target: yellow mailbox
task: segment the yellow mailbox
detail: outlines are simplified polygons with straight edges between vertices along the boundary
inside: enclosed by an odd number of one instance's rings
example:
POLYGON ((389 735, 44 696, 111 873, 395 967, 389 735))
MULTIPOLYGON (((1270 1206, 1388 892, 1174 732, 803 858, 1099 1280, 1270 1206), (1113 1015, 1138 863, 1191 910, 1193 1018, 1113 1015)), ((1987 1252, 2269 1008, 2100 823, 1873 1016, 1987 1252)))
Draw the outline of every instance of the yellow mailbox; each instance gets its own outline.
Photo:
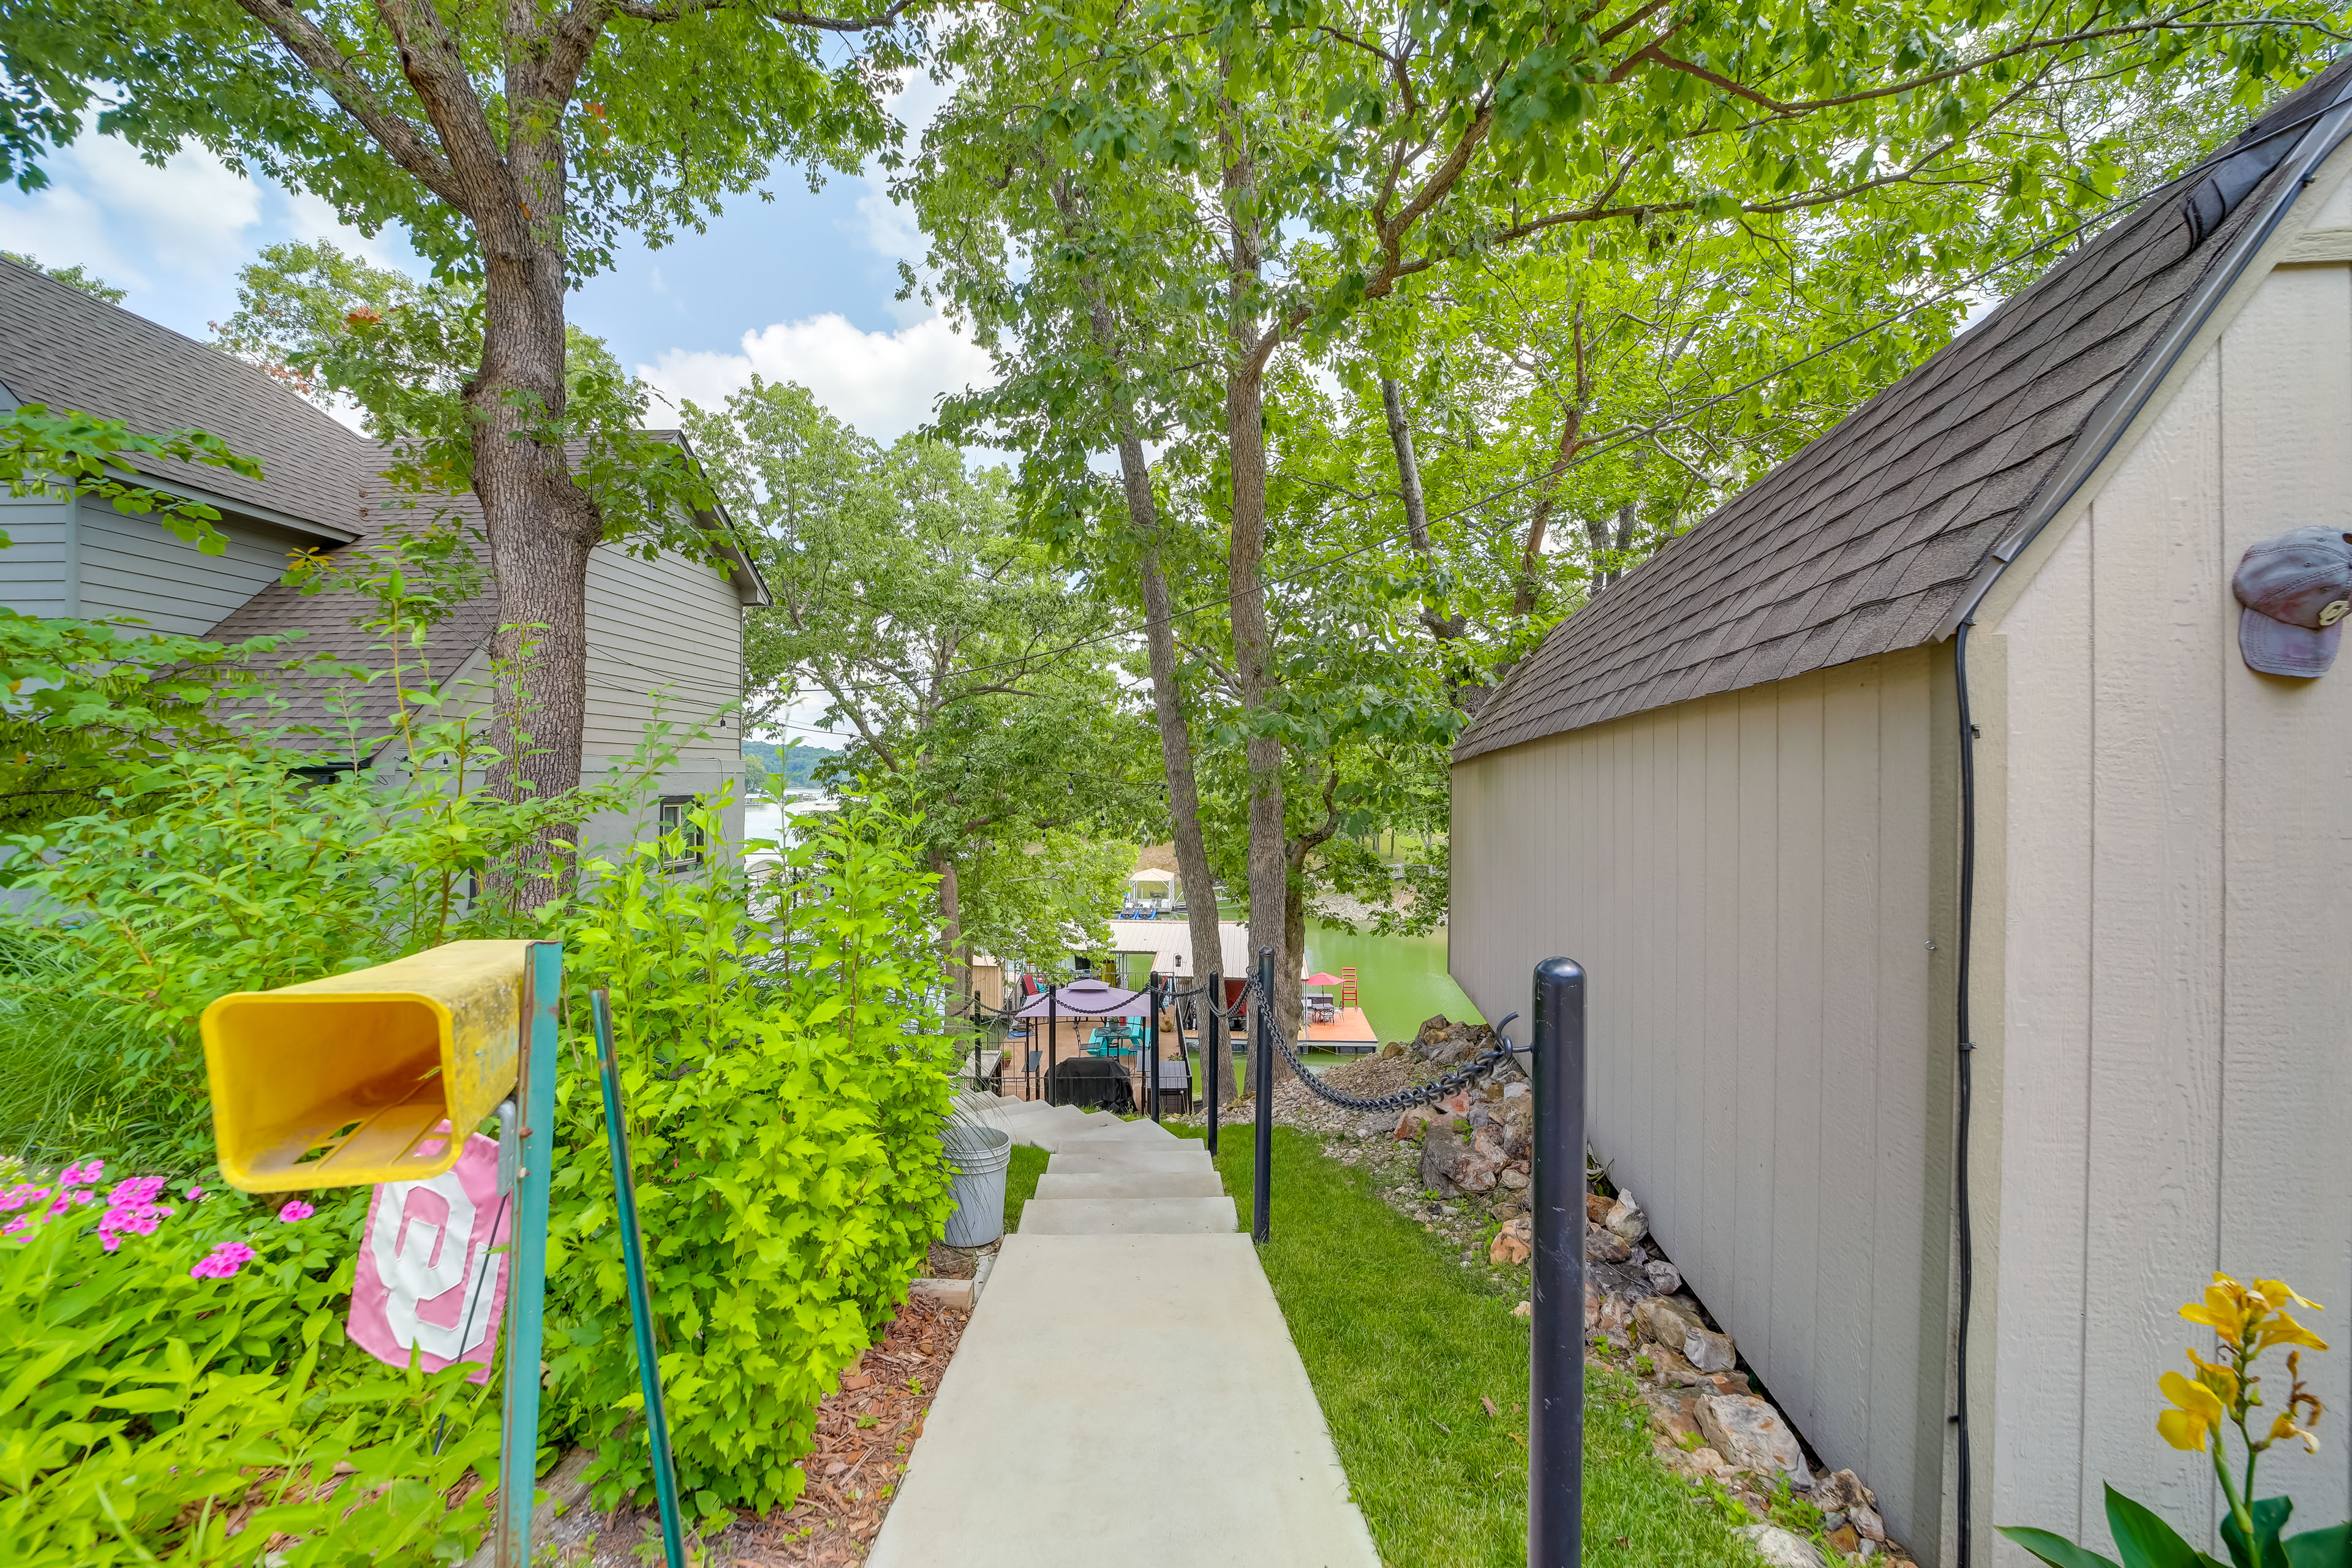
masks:
POLYGON ((428 1179, 454 1167, 468 1136, 515 1088, 530 942, 466 940, 385 964, 266 992, 231 994, 211 1003, 201 1021, 221 1171, 230 1184, 250 1193, 428 1179))

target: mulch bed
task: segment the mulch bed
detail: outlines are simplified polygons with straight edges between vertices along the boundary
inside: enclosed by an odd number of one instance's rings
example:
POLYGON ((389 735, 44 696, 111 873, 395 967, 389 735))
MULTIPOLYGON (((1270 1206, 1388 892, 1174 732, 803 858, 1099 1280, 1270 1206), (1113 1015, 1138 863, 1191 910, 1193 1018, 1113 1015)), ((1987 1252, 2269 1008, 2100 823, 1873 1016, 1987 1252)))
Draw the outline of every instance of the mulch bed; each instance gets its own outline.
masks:
MULTIPOLYGON (((709 1568, 851 1568, 865 1562, 925 1415, 969 1317, 928 1297, 914 1296, 834 1394, 819 1403, 814 1449, 801 1462, 809 1479, 798 1504, 788 1511, 758 1518, 746 1514, 705 1543, 709 1568)), ((627 1510, 594 1532, 593 1543, 559 1553, 562 1561, 586 1568, 634 1568, 661 1561, 659 1526, 653 1510, 627 1510)))
POLYGON ((738 1568, 847 1568, 864 1562, 941 1378, 969 1317, 926 1297, 913 1297, 835 1394, 819 1405, 815 1449, 803 1463, 810 1480, 800 1502, 787 1513, 740 1523, 729 1535, 728 1550, 738 1568))

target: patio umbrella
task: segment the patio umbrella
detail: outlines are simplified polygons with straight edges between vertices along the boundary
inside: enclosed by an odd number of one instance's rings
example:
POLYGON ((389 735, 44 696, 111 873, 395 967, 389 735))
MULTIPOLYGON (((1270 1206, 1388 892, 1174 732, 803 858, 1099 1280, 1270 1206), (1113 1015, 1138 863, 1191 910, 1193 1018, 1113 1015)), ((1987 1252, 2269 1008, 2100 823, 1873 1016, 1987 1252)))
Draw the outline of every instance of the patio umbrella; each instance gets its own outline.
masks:
MULTIPOLYGON (((1150 1009, 1146 992, 1123 990, 1095 978, 1085 978, 1059 986, 1050 998, 1059 1016, 1088 1018, 1144 1017, 1150 1009)), ((1049 998, 1042 996, 1021 1009, 1016 1016, 1024 1018, 1043 1018, 1048 1016, 1049 998)))
POLYGON ((1340 984, 1339 977, 1325 972, 1318 972, 1305 978, 1302 984, 1312 985, 1329 985, 1340 984))

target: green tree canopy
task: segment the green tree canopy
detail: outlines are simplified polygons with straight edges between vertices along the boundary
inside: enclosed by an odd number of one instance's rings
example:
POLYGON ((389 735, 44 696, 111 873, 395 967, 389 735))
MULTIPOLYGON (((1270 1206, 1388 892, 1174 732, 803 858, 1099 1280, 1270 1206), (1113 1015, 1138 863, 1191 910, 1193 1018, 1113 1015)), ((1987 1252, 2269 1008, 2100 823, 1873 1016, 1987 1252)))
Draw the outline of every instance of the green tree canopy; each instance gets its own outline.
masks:
POLYGON ((999 468, 971 472, 956 447, 915 436, 883 447, 825 412, 803 387, 756 379, 717 414, 689 408, 685 426, 732 517, 747 526, 774 602, 746 623, 749 711, 753 727, 812 702, 849 744, 819 773, 836 790, 868 792, 924 816, 919 834, 940 879, 947 949, 958 956, 978 944, 1004 957, 1046 963, 1067 952, 1072 930, 1108 918, 1123 890, 1139 829, 1157 826, 1159 805, 1148 776, 1151 733, 1118 674, 1122 647, 1106 603, 1016 528, 1007 478, 999 468))

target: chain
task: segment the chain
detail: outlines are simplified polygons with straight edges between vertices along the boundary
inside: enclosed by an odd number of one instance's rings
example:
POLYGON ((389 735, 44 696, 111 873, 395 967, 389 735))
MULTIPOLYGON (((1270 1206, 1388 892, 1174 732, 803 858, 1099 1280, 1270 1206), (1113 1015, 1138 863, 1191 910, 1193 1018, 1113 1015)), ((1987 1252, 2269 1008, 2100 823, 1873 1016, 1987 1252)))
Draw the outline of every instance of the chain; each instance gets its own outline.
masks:
MULTIPOLYGON (((1316 1096, 1339 1108, 1362 1112, 1402 1110, 1415 1105, 1433 1103, 1446 1099, 1511 1059, 1523 1047, 1514 1047, 1501 1029, 1496 1030, 1498 1044, 1484 1055, 1425 1084, 1383 1096, 1367 1097, 1349 1095, 1328 1086, 1304 1066, 1268 1005, 1265 1005, 1263 989, 1252 979, 1245 994, 1260 999, 1262 1016, 1269 1036, 1296 1077, 1316 1096)), ((1513 1014, 1503 1020, 1503 1029, 1518 1015, 1513 1014)))

